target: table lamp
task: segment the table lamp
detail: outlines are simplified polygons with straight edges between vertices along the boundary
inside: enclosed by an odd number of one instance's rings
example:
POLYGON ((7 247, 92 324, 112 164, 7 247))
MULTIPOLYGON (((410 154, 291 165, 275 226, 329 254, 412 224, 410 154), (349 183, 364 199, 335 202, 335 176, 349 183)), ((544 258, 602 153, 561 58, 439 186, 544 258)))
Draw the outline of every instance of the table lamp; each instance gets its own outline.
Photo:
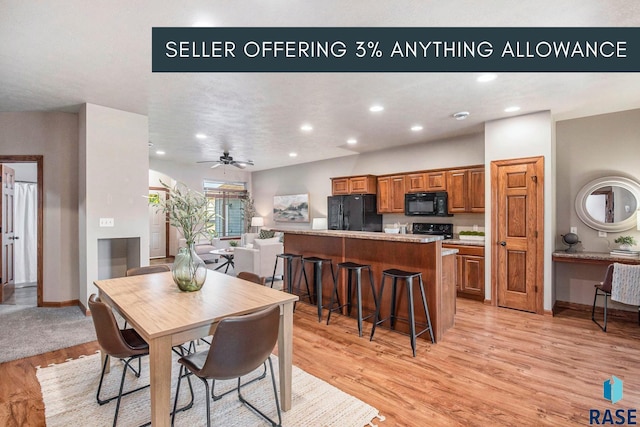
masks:
POLYGON ((313 230, 326 230, 328 227, 327 218, 313 218, 312 227, 313 230))
POLYGON ((258 232, 260 227, 264 226, 264 221, 263 217, 252 217, 251 222, 251 227, 253 227, 258 228, 254 231, 257 232, 258 232))

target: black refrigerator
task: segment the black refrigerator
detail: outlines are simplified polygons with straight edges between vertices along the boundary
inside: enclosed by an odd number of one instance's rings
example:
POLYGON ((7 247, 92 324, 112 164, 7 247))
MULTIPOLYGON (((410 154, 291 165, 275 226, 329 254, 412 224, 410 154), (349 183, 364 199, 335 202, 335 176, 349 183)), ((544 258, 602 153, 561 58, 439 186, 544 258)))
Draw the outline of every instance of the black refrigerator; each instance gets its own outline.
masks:
POLYGON ((363 195, 328 196, 328 230, 382 231, 382 215, 377 213, 376 195, 370 194, 363 195))

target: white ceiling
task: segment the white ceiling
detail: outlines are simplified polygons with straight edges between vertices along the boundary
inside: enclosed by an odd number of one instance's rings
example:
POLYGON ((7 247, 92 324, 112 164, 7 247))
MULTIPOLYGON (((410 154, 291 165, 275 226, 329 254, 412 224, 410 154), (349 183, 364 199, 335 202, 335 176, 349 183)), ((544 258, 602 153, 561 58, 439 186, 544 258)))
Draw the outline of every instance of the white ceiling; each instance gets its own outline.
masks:
POLYGON ((151 69, 151 27, 156 26, 192 26, 196 21, 214 26, 345 26, 467 27, 476 26, 612 26, 640 26, 640 2, 636 0, 521 0, 377 1, 365 0, 283 1, 196 0, 185 2, 149 0, 68 0, 46 1, 0 0, 0 111, 76 111, 82 103, 92 103, 148 116, 154 157, 156 148, 166 151, 165 159, 192 164, 200 160, 216 160, 226 148, 237 160, 254 159, 253 171, 422 142, 481 131, 486 121, 509 116, 503 108, 518 104, 522 109, 516 115, 548 109, 559 120, 640 107, 640 75, 625 73, 518 73, 501 73, 492 83, 476 83, 477 73, 235 73, 152 74, 151 69), (455 121, 450 115, 463 109, 472 113, 466 121, 455 121), (383 113, 372 114, 367 109, 375 102, 385 106, 383 113), (315 129, 309 133, 299 131, 302 123, 311 123, 315 129), (352 147, 345 146, 347 137, 356 137, 360 143, 352 147), (425 128, 417 134, 408 129, 416 123, 425 128), (209 135, 204 141, 194 138, 199 131, 209 135), (287 155, 292 150, 299 154, 294 160, 287 155))

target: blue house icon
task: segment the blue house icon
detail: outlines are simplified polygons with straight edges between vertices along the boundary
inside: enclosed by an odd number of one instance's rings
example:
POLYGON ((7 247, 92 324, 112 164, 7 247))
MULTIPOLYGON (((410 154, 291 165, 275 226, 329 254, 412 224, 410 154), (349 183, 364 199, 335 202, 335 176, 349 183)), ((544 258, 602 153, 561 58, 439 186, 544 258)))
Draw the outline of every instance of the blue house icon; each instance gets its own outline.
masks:
POLYGON ((603 397, 608 400, 615 404, 623 398, 623 381, 616 377, 612 375, 612 379, 607 379, 603 384, 603 397))

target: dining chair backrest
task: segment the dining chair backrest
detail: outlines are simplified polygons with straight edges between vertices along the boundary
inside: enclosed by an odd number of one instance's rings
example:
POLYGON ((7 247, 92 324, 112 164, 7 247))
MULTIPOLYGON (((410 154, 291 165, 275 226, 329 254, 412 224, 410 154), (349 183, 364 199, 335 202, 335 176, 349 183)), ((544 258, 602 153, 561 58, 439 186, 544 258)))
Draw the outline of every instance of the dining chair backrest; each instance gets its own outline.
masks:
POLYGON ((148 266, 140 267, 129 268, 126 272, 126 276, 135 276, 140 275, 157 273, 164 272, 170 272, 170 267, 165 264, 159 264, 157 265, 152 265, 148 266))
POLYGON ((278 338, 280 311, 279 305, 246 315, 229 317, 220 321, 212 340, 205 363, 201 372, 203 377, 218 379, 234 379, 249 373, 264 363, 273 350, 278 338))
POLYGON ((614 264, 610 264, 607 269, 605 275, 605 277, 600 287, 602 291, 609 293, 611 293, 612 287, 612 281, 614 268, 614 264))
POLYGON ((241 272, 237 274, 238 278, 249 281, 259 284, 264 285, 265 283, 265 278, 262 278, 258 275, 254 273, 250 272, 241 272))
POLYGON ((88 305, 89 305, 98 342, 102 350, 110 356, 118 358, 125 358, 139 354, 143 354, 149 350, 134 349, 125 341, 119 328, 112 310, 93 293, 89 299, 88 305))

